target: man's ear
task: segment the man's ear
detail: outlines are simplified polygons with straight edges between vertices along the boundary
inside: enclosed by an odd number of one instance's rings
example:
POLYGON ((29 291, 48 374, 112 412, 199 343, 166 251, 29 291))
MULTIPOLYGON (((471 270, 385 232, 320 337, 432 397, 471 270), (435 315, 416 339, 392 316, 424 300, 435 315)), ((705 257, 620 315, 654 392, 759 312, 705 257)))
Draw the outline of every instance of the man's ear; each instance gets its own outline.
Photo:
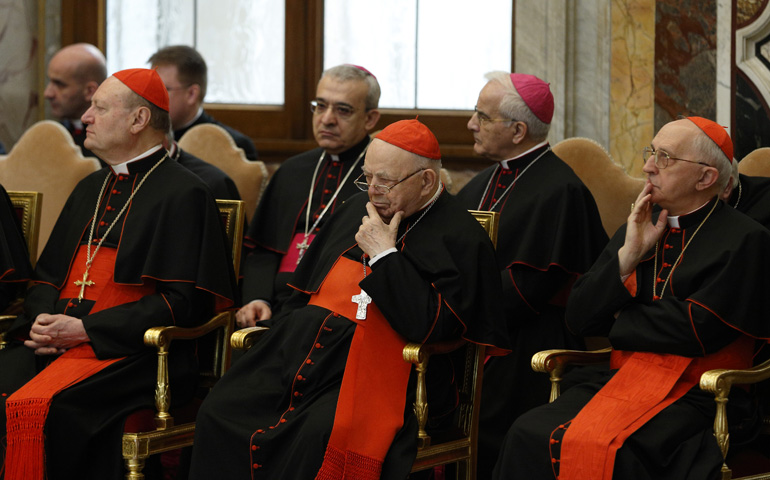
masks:
POLYGON ((719 173, 717 169, 709 166, 703 169, 696 185, 696 190, 702 191, 708 189, 714 185, 717 181, 719 177, 719 173))
POLYGON ((200 85, 196 84, 191 84, 185 92, 185 99, 187 104, 194 105, 198 105, 202 103, 202 99, 200 97, 201 93, 201 89, 200 85))
POLYGON ((140 106, 134 111, 133 116, 133 122, 130 129, 132 133, 138 133, 144 129, 149 125, 151 117, 151 112, 149 108, 145 106, 140 106))
POLYGON ((527 136, 528 128, 527 124, 523 122, 515 122, 511 128, 514 128, 515 130, 512 140, 512 143, 517 145, 523 142, 527 136))
POLYGON ((99 85, 96 81, 88 81, 84 86, 84 97, 87 103, 91 103, 90 102, 99 85))
POLYGON ((365 128, 367 132, 373 130, 378 121, 380 117, 380 113, 378 109, 373 109, 366 112, 366 117, 365 128))
POLYGON ((440 179, 438 174, 431 168, 427 168, 427 169, 423 171, 422 179, 423 181, 423 191, 425 195, 431 193, 434 187, 440 179))

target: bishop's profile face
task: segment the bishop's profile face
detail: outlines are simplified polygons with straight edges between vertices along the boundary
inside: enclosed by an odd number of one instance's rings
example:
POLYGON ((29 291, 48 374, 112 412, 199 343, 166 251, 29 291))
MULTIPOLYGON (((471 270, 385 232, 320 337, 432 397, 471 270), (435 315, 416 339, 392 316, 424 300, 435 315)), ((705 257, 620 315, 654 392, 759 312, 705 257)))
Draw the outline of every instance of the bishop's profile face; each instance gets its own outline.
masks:
POLYGON ((499 106, 504 94, 504 88, 496 82, 492 81, 486 84, 481 91, 477 100, 476 111, 468 122, 467 127, 473 135, 474 141, 474 153, 494 161, 501 161, 514 157, 518 147, 513 142, 515 131, 512 123, 496 121, 502 116, 499 112, 499 106), (485 119, 494 119, 494 121, 482 121, 485 119))

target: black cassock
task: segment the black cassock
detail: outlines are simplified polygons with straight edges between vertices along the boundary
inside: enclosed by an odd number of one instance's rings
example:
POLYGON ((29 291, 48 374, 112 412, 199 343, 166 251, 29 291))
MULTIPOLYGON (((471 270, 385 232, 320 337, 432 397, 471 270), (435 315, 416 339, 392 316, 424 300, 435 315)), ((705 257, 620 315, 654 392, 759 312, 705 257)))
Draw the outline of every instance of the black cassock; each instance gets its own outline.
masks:
MULTIPOLYGON (((626 351, 665 353, 697 358, 717 351, 737 340, 743 332, 755 338, 770 338, 770 326, 767 322, 770 281, 766 274, 770 259, 770 234, 758 223, 718 201, 710 218, 694 233, 717 200, 713 200, 696 212, 679 218, 681 228, 666 228, 657 255, 658 275, 654 275, 655 249, 650 251, 636 269, 636 296, 632 295, 621 281, 617 253, 625 238, 625 226, 618 231, 593 267, 574 286, 567 310, 567 325, 578 333, 586 335, 608 335, 613 348, 626 351), (653 284, 659 296, 676 260, 690 239, 690 243, 670 277, 661 298, 653 301, 653 284)), ((696 386, 630 436, 618 451, 614 468, 614 479, 718 479, 722 457, 713 434, 715 403, 712 395, 704 393, 696 386)), ((571 420, 616 371, 587 369, 577 372, 581 382, 569 389, 553 403, 536 409, 520 417, 507 435, 494 478, 509 478, 513 475, 534 479, 553 479, 549 437, 557 426, 571 420)))
POLYGON ((746 214, 768 228, 770 228, 770 178, 762 177, 756 177, 739 174, 740 186, 733 189, 729 202, 735 209, 746 214))
POLYGON ((488 210, 496 203, 494 210, 501 213, 497 247, 498 268, 503 282, 503 295, 500 299, 513 343, 512 355, 490 359, 485 366, 479 441, 479 478, 488 478, 495 463, 502 440, 509 427, 520 414, 548 400, 549 381, 547 377, 533 372, 530 363, 533 353, 552 348, 583 348, 582 341, 568 332, 564 325, 564 305, 572 283, 589 268, 608 241, 592 194, 569 167, 552 152, 542 147, 520 158, 508 162, 508 170, 495 165, 476 175, 456 196, 467 209, 488 210))
POLYGON ((267 300, 273 307, 273 314, 277 314, 281 303, 293 292, 287 285, 292 272, 279 272, 279 264, 290 249, 293 236, 308 229, 309 233, 316 234, 334 212, 348 197, 361 191, 352 183, 360 174, 363 158, 356 162, 370 141, 368 136, 355 146, 339 155, 339 160, 335 160, 320 147, 288 159, 273 175, 263 194, 249 227, 245 240, 254 251, 246 258, 244 266, 243 303, 258 299, 267 300), (320 220, 315 230, 310 231, 345 177, 354 165, 357 170, 352 172, 326 213, 320 220), (307 203, 314 172, 322 155, 324 160, 316 175, 310 211, 310 220, 306 222, 307 203))
POLYGON ((217 167, 181 149, 177 145, 173 154, 175 159, 178 163, 197 175, 210 188, 215 199, 241 200, 240 195, 236 186, 232 179, 223 171, 217 167))
POLYGON ((4 187, 0 184, 0 313, 23 291, 27 280, 31 278, 32 272, 27 245, 22 233, 18 217, 10 199, 4 187))
MULTIPOLYGON (((330 219, 299 266, 290 284, 299 289, 290 297, 278 317, 261 323, 272 328, 223 378, 204 403, 198 416, 191 478, 276 478, 313 479, 320 468, 335 416, 335 410, 355 324, 344 317, 315 305, 308 305, 309 293, 316 291, 340 255, 360 264, 363 278, 362 252, 353 239, 366 212, 367 195, 362 193, 349 199, 330 219)), ((500 292, 493 251, 488 236, 454 198, 444 192, 429 212, 418 222, 421 211, 401 221, 399 236, 411 225, 398 250, 375 263, 370 274, 358 284, 368 293, 394 330, 410 341, 436 340, 463 337, 481 343, 505 347, 507 340, 495 298, 500 292)), ((406 478, 416 453, 416 421, 407 400, 404 426, 396 435, 384 463, 382 478, 406 478)), ((452 368, 447 359, 436 358, 428 377, 444 376, 427 395, 439 406, 431 413, 441 414, 442 399, 454 404, 450 387, 452 368)), ((339 293, 349 301, 360 289, 339 293)), ((413 395, 412 378, 408 395, 413 395)))
MULTIPOLYGON (((158 355, 142 343, 146 328, 165 325, 191 326, 202 323, 212 315, 215 306, 224 307, 234 304, 235 292, 231 255, 213 196, 199 178, 175 162, 167 159, 151 173, 101 247, 117 249, 114 281, 119 284, 138 285, 154 281, 157 293, 89 315, 94 302, 59 298, 77 249, 88 242, 90 225, 97 199, 105 178, 110 175, 93 238, 99 240, 144 175, 166 152, 162 150, 129 165, 129 175, 115 175, 109 167, 91 174, 78 184, 66 203, 36 266, 34 286, 28 291, 24 306, 24 314, 18 317, 11 332, 16 342, 0 353, 0 392, 9 395, 48 364, 53 358, 38 357, 21 343, 39 313, 62 313, 82 319, 96 356, 100 359, 126 357, 89 378, 63 391, 54 397, 46 423, 46 444, 47 476, 53 480, 64 478, 92 479, 123 478, 120 435, 127 415, 141 408, 154 408, 154 389, 158 355)), ((193 345, 171 348, 172 402, 177 403, 189 400, 194 392, 197 368, 193 345)))

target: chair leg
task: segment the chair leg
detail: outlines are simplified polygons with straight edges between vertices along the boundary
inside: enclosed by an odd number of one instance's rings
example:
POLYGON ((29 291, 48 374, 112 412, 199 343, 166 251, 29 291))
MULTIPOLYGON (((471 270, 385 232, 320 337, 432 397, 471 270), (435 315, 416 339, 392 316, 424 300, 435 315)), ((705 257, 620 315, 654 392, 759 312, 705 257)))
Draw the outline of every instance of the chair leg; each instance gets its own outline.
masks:
POLYGON ((145 476, 144 477, 143 471, 145 464, 145 458, 137 458, 135 459, 126 459, 125 463, 127 471, 125 478, 127 480, 144 480, 145 476))

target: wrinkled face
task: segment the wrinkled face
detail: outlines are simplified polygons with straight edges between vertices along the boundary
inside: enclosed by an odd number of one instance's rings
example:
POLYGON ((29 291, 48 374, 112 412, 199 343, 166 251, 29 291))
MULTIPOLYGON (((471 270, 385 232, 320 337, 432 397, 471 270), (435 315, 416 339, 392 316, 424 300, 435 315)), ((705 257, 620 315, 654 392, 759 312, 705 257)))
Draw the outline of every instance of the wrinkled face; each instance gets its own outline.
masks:
POLYGON ((44 97, 48 100, 53 115, 62 119, 78 119, 88 107, 91 100, 87 83, 77 78, 74 71, 78 66, 69 60, 65 51, 63 55, 55 55, 49 63, 47 72, 49 80, 44 92, 44 97))
POLYGON ((172 129, 178 129, 191 121, 197 113, 198 109, 197 92, 192 85, 185 85, 178 79, 178 68, 174 65, 159 65, 154 67, 167 89, 169 96, 169 113, 172 126, 172 129))
POLYGON ((503 87, 495 82, 488 82, 480 92, 476 107, 477 111, 468 122, 467 127, 473 134, 474 140, 474 150, 477 154, 494 161, 501 161, 514 157, 517 145, 512 142, 515 131, 513 123, 496 121, 488 122, 481 122, 480 117, 491 119, 499 119, 505 117, 499 113, 499 106, 504 94, 503 87))
POLYGON ((91 105, 82 117, 83 124, 87 124, 85 146, 106 162, 112 165, 118 164, 129 159, 120 155, 131 147, 131 127, 133 123, 133 114, 137 109, 132 110, 126 107, 125 102, 126 97, 131 93, 130 89, 114 77, 110 77, 102 83, 93 96, 91 105))
POLYGON ((409 152, 376 138, 368 148, 362 169, 364 174, 363 180, 370 185, 382 185, 391 186, 402 181, 391 188, 389 193, 380 193, 373 186, 368 189, 369 198, 384 222, 389 223, 395 213, 403 210, 405 218, 417 212, 428 199, 430 188, 426 182, 426 172, 422 171, 417 157, 409 152))
MULTIPOLYGON (((696 191, 696 185, 704 169, 709 167, 690 162, 671 160, 666 168, 660 170, 656 165, 652 154, 644 164, 643 171, 647 174, 648 182, 652 184, 652 202, 657 204, 669 210, 669 215, 680 215, 688 212, 682 210, 681 205, 688 205, 690 199, 696 191)), ((678 120, 664 125, 652 141, 652 148, 668 153, 672 157, 699 161, 696 149, 692 146, 694 137, 700 133, 698 127, 689 120, 678 120)))
POLYGON ((377 110, 366 111, 365 99, 368 92, 368 85, 363 81, 341 81, 335 78, 326 76, 322 78, 318 84, 315 101, 327 108, 318 108, 312 118, 314 135, 318 144, 328 152, 334 154, 342 153, 355 145, 363 139, 374 126, 379 118, 377 110))

